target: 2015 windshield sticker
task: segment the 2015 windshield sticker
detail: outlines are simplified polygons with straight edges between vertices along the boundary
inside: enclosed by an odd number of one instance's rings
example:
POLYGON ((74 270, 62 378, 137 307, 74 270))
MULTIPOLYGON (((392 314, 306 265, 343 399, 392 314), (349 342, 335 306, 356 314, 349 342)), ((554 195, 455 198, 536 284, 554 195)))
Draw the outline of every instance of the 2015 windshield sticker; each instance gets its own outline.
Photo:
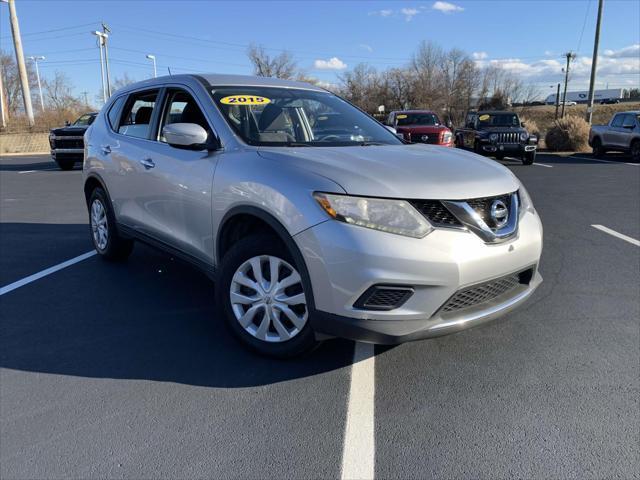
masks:
POLYGON ((222 98, 220 101, 222 104, 233 105, 265 105, 270 103, 272 101, 268 98, 259 96, 245 95, 233 95, 222 98))
POLYGON ((397 115, 396 118, 399 119, 403 119, 407 118, 407 115, 405 114, 399 114, 401 115, 397 115))
POLYGON ((490 115, 486 114, 482 115, 478 117, 480 121, 485 121, 490 119, 490 115))

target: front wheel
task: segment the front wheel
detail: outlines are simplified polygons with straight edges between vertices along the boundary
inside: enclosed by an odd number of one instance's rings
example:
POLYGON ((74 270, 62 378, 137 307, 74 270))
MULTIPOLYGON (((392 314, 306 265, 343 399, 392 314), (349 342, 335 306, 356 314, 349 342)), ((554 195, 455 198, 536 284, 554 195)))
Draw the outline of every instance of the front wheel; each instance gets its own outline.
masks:
POLYGON ((75 165, 75 161, 73 160, 67 160, 57 159, 56 162, 61 170, 66 171, 72 170, 73 169, 75 165))
POLYGON ((105 259, 113 261, 125 260, 131 254, 133 247, 133 240, 121 237, 116 226, 115 217, 111 205, 105 192, 102 188, 95 188, 92 193, 89 200, 89 209, 90 231, 94 246, 98 254, 105 259))
POLYGON ((633 140, 635 141, 631 144, 630 153, 631 157, 634 162, 640 162, 640 140, 633 140))
POLYGON ((536 155, 536 151, 534 150, 535 151, 525 152, 525 153, 522 158, 522 163, 525 165, 532 165, 535 161, 536 155))
POLYGON ((606 152, 604 148, 600 139, 600 138, 597 137, 593 139, 592 146, 592 153, 595 158, 602 158, 605 154, 606 152))
POLYGON ((286 247, 278 238, 268 235, 252 235, 237 242, 224 256, 216 288, 217 305, 222 311, 226 324, 240 341, 250 348, 264 355, 280 358, 288 358, 299 355, 314 348, 317 344, 309 320, 309 310, 308 299, 299 267, 286 247))

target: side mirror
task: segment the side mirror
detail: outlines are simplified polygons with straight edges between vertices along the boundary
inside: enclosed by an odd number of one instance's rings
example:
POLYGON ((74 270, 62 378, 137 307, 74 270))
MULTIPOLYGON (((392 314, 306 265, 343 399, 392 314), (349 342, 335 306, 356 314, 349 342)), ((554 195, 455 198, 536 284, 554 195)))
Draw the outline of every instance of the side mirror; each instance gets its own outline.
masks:
POLYGON ((527 126, 526 125, 525 122, 521 122, 520 124, 522 128, 523 126, 523 128, 527 126))
POLYGON ((66 120, 65 121, 65 126, 69 126, 71 125, 70 121, 66 120))
POLYGON ((386 124, 384 125, 387 130, 394 134, 397 134, 397 132, 395 128, 389 125, 386 124))
POLYGON ((162 130, 162 135, 166 140, 169 145, 178 148, 198 150, 203 150, 207 148, 208 132, 199 125, 192 123, 174 123, 165 126, 162 130))
POLYGON ((453 129, 453 125, 454 126, 452 121, 450 120, 448 120, 446 125, 449 129, 453 129))

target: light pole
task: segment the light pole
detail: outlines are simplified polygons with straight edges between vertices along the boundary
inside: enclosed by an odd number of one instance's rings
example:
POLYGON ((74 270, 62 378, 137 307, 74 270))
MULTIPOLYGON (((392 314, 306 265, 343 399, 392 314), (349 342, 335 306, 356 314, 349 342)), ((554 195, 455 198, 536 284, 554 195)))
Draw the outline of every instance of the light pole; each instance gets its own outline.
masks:
POLYGON ((15 0, 8 0, 10 16, 11 29, 13 38, 16 57, 16 61, 18 69, 21 87, 24 106, 30 128, 35 124, 34 120, 31 97, 28 80, 28 76, 25 64, 21 38, 20 29, 15 6, 15 0))
POLYGON ((105 104, 108 98, 107 93, 107 87, 105 81, 105 73, 104 60, 103 49, 105 37, 109 36, 102 32, 98 31, 90 32, 97 37, 99 50, 100 50, 100 56, 101 78, 103 94, 103 100, 105 104))
POLYGON ((38 62, 41 61, 45 60, 45 56, 29 56, 31 57, 27 57, 35 63, 37 81, 38 87, 42 113, 45 110, 42 90, 40 77, 39 72, 38 62))
POLYGON ((155 55, 149 54, 148 55, 147 53, 146 58, 152 60, 153 64, 154 76, 154 78, 157 77, 156 59, 155 55))

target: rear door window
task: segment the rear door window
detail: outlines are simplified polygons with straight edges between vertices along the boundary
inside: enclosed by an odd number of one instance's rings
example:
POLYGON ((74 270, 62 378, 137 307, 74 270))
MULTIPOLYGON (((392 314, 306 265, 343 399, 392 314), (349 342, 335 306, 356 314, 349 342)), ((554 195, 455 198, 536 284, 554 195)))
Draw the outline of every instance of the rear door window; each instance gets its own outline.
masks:
POLYGON ((151 123, 158 96, 159 91, 145 92, 132 94, 129 98, 123 112, 118 128, 118 133, 138 138, 149 138, 151 123))
POLYGON ((622 114, 617 114, 614 118, 612 122, 612 127, 622 127, 624 118, 624 115, 622 114))
POLYGON ((632 114, 626 114, 624 117, 623 123, 622 127, 635 127, 635 116, 632 114))

